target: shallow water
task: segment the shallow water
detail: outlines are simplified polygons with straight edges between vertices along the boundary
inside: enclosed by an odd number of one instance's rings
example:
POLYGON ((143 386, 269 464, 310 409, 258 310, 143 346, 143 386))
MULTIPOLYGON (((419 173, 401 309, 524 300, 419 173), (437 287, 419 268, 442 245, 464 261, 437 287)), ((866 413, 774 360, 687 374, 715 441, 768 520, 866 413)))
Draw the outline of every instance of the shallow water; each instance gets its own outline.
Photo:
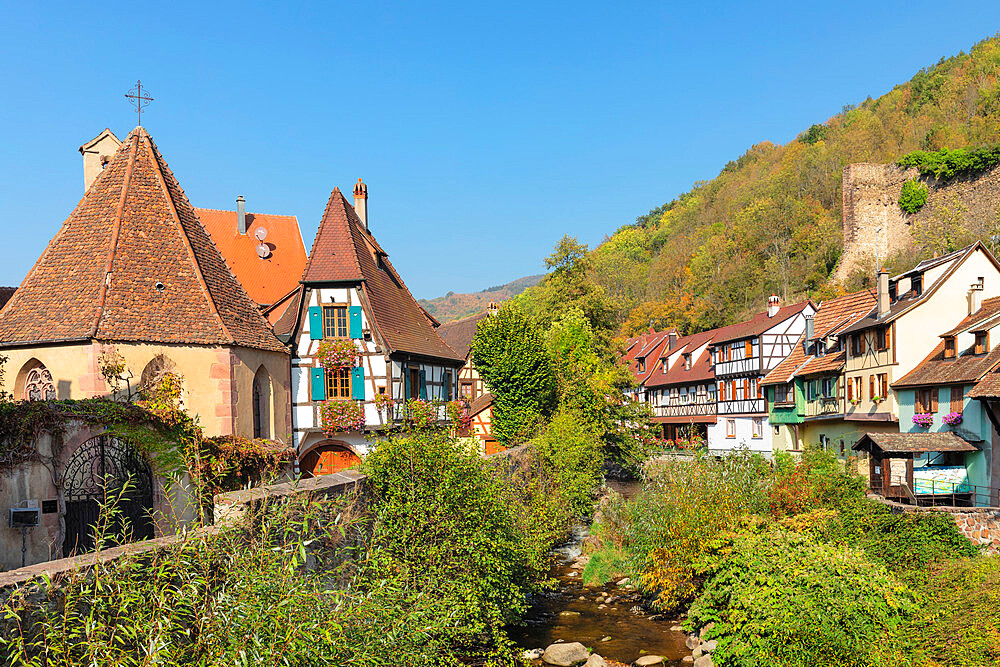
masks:
MULTIPOLYGON (((583 540, 588 534, 586 526, 577 526, 567 544, 556 550, 557 561, 551 575, 559 580, 558 589, 536 596, 523 625, 508 628, 509 636, 520 646, 526 649, 543 648, 559 640, 567 642, 578 641, 605 658, 629 664, 645 653, 663 656, 666 665, 680 666, 682 658, 691 653, 685 646, 685 634, 680 631, 670 631, 670 627, 679 623, 679 618, 660 616, 645 607, 639 595, 612 582, 604 586, 583 586, 580 580, 581 566, 573 567, 583 540), (602 594, 613 599, 601 610, 596 598, 602 594)), ((627 496, 638 490, 638 483, 609 483, 610 487, 627 496)))

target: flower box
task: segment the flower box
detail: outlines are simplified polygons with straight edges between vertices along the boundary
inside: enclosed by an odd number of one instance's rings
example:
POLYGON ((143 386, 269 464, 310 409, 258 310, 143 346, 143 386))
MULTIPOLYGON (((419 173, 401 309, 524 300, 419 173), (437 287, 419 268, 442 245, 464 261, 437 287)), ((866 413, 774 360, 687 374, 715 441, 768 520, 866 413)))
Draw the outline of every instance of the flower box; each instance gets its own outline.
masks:
POLYGON ((963 419, 963 416, 961 412, 951 412, 946 415, 943 418, 944 423, 950 426, 956 426, 962 423, 963 419))
POLYGON ((925 413, 921 414, 915 414, 912 418, 912 422, 916 425, 923 428, 929 428, 933 424, 934 418, 932 414, 925 413))
POLYGON ((361 431, 365 425, 364 406, 360 403, 352 400, 340 399, 331 399, 325 401, 320 408, 323 432, 328 436, 347 431, 361 431))
POLYGON ((328 370, 347 367, 354 367, 360 365, 360 351, 353 339, 339 338, 335 339, 328 339, 320 341, 318 348, 317 355, 321 365, 328 370))

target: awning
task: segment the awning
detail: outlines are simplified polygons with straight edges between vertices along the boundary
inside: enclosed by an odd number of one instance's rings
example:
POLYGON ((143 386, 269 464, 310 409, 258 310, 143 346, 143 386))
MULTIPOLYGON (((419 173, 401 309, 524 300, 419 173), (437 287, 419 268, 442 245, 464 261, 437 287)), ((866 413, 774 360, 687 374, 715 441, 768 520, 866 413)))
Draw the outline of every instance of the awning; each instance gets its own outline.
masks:
POLYGON ((978 447, 951 432, 939 432, 935 433, 865 433, 852 448, 853 450, 876 451, 889 454, 896 453, 957 452, 972 452, 979 451, 978 447))

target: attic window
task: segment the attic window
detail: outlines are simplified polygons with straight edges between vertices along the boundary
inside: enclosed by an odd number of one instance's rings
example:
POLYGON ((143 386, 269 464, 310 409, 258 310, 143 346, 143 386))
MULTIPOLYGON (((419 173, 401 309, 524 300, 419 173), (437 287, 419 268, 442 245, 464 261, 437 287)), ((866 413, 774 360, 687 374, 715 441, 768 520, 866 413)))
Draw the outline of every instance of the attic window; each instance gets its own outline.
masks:
POLYGON ((955 358, 956 354, 956 340, 954 336, 949 336, 944 338, 944 358, 955 358))
POLYGON ((691 368, 691 354, 686 352, 683 356, 684 360, 684 369, 686 370, 690 370, 691 368))
POLYGON ((976 332, 975 337, 975 341, 974 354, 979 355, 986 354, 989 350, 989 341, 988 332, 976 332))
POLYGON ((914 296, 919 296, 922 292, 922 274, 917 274, 911 277, 911 289, 914 296))
POLYGON ((637 361, 638 372, 640 373, 644 373, 646 369, 646 365, 645 358, 639 358, 637 361))

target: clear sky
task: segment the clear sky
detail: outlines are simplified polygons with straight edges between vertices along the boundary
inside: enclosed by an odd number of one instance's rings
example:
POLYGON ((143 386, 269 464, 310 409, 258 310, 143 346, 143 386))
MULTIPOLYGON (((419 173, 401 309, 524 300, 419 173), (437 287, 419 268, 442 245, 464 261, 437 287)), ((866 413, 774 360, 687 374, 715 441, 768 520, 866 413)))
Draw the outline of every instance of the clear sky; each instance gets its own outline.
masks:
POLYGON ((635 217, 717 174, 723 165, 763 139, 784 144, 808 126, 910 78, 917 70, 1000 30, 1000 2, 743 3, 345 2, 300 3, 208 2, 55 3, 5 2, 0 22, 0 221, 6 253, 0 265, 0 284, 18 284, 82 195, 82 162, 76 148, 108 126, 122 138, 137 122, 123 95, 140 77, 155 99, 142 120, 195 206, 233 209, 236 195, 245 194, 248 210, 297 215, 308 250, 329 192, 337 185, 347 194, 359 175, 369 184, 370 226, 417 297, 473 291, 543 270, 542 259, 565 232, 592 245, 635 217))

